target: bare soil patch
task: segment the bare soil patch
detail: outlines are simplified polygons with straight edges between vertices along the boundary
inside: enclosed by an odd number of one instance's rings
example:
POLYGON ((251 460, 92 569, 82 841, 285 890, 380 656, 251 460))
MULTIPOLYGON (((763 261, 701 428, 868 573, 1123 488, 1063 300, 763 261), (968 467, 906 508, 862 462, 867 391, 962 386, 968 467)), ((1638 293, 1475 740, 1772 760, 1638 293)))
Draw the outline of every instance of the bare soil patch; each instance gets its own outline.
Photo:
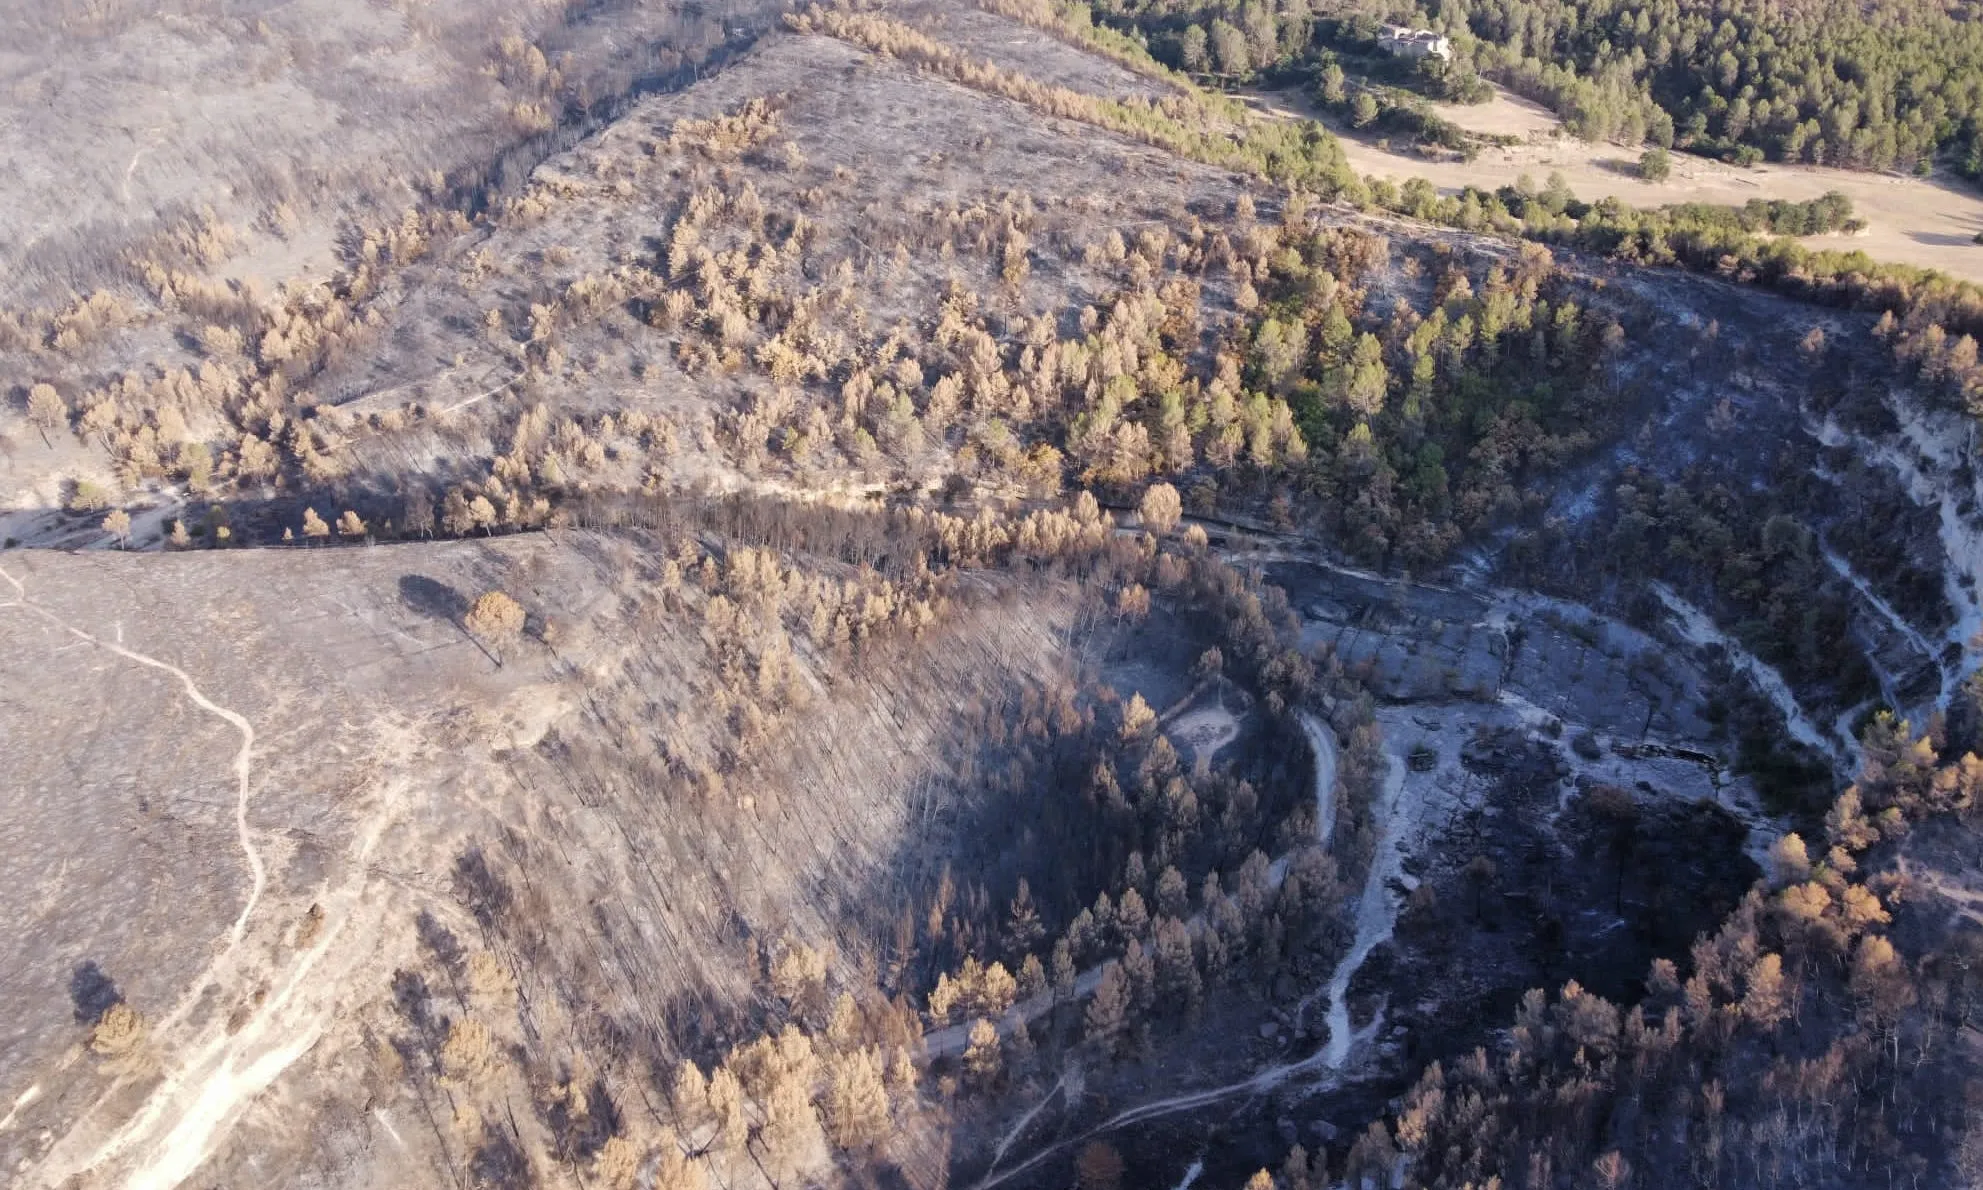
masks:
POLYGON ((1239 735, 1239 723, 1233 713, 1220 706, 1197 708, 1178 717, 1169 728, 1168 734, 1181 745, 1188 747, 1195 762, 1208 762, 1239 735))

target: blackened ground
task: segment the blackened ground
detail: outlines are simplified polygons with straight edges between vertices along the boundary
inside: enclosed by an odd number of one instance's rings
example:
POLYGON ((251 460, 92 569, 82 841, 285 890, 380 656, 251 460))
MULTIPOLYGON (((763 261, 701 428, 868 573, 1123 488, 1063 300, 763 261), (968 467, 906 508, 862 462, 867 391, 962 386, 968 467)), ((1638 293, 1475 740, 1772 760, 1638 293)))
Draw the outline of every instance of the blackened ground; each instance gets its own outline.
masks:
MULTIPOLYGON (((1350 1145, 1432 1061, 1450 1061, 1496 1039, 1528 988, 1558 989, 1571 979, 1616 1002, 1637 999, 1653 959, 1666 956, 1683 965, 1693 938, 1716 927, 1755 879, 1757 868, 1743 853, 1744 826, 1723 808, 1655 790, 1566 785, 1569 770, 1553 747, 1505 730, 1475 738, 1462 759, 1486 793, 1406 862, 1408 898, 1395 939, 1372 954, 1350 988, 1352 1022, 1359 1027, 1383 1009, 1378 1060, 1356 1081, 1328 1087, 1321 1070, 1290 1078, 1268 1095, 1238 1095, 1203 1110, 1162 1117, 1095 1137, 1113 1147, 1126 1165, 1123 1186, 1176 1186, 1192 1163, 1202 1161, 1204 1186, 1238 1185, 1260 1167, 1278 1168, 1293 1144, 1326 1154, 1338 1170, 1350 1145)), ((1145 1062, 1089 1071, 1086 1102, 1078 1119, 1042 1118, 1017 1151, 1039 1151, 1167 1089, 1179 1094, 1311 1053, 1327 1036, 1318 1008, 1290 1027, 1295 988, 1258 986, 1228 997, 1187 1031, 1158 1040, 1145 1062)), ((1082 1141, 1004 1185, 1056 1189, 1073 1183, 1082 1141)))

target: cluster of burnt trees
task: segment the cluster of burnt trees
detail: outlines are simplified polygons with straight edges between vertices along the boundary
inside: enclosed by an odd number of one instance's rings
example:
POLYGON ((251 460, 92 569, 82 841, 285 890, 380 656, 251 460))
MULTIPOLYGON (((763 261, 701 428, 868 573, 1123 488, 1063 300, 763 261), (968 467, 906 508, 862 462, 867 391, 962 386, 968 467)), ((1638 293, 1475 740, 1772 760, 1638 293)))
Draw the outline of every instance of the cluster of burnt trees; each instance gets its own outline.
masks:
MULTIPOLYGON (((1100 227, 1081 245, 1043 234, 1034 202, 1023 193, 937 212, 900 238, 894 256, 980 254, 995 279, 987 290, 956 283, 937 296, 923 334, 867 328, 861 271, 821 247, 818 230, 719 168, 765 150, 778 127, 779 104, 754 100, 730 114, 684 124, 667 143, 691 182, 657 259, 582 277, 518 323, 498 310, 490 333, 514 359, 519 392, 561 374, 564 330, 617 309, 640 310, 690 373, 752 371, 765 380, 696 433, 724 448, 745 471, 788 470, 798 476, 951 466, 965 488, 974 481, 1049 496, 1070 480, 1118 492, 1167 476, 1200 502, 1307 492, 1356 553, 1414 563, 1437 558, 1487 517, 1519 512, 1524 482, 1583 450, 1605 407, 1603 352, 1617 332, 1583 314, 1546 257, 1442 279, 1432 307, 1365 309, 1363 291, 1413 267, 1366 233, 1325 227, 1311 198, 1290 196, 1276 221, 1258 218, 1250 203, 1132 230, 1100 227), (1003 299, 1055 250, 1111 275, 1119 289, 1078 317, 1010 314, 1003 299)), ((281 527, 292 540, 488 533, 556 524, 561 506, 597 487, 661 484, 686 428, 639 410, 560 415, 525 401, 486 470, 441 491, 341 495, 356 442, 418 423, 419 408, 356 416, 293 408, 291 388, 374 331, 363 307, 382 278, 461 226, 443 214, 406 219, 369 237, 339 285, 270 310, 217 294, 205 365, 148 381, 133 375, 80 395, 36 384, 28 407, 46 434, 70 425, 123 459, 122 485, 176 479, 212 497, 249 485, 331 490, 281 527), (215 418, 245 428, 214 444, 215 418)), ((1969 290, 1852 257, 1811 253, 1785 238, 1849 221, 1843 200, 1654 211, 1579 202, 1559 185, 1440 197, 1426 184, 1366 183, 1257 122, 1236 122, 1210 98, 1182 93, 1155 104, 1119 103, 1051 87, 971 59, 920 32, 873 15, 818 10, 797 24, 910 59, 967 84, 1315 192, 1465 227, 1590 247, 1621 258, 1713 269, 1825 301, 1887 307, 1908 359, 1964 395, 1974 387, 1967 331, 1983 307, 1969 290)), ((73 499, 122 539, 119 493, 80 483, 73 499)), ((565 194, 554 179, 519 197, 500 218, 527 222, 565 194)), ((172 535, 176 544, 241 540, 224 518, 172 535)), ((1106 34, 1058 15, 1032 15, 1100 43, 1106 34)), ((93 325, 122 316, 102 301, 72 313, 93 325)))
MULTIPOLYGON (((1218 698, 1263 712, 1275 743, 1217 767, 1180 753, 1141 694, 1121 698, 1105 687, 1047 689, 1019 701, 984 736, 999 743, 998 804, 1017 811, 1024 831, 989 826, 984 845, 1027 855, 1006 920, 1000 926, 984 885, 946 879, 928 903, 903 916, 897 952, 919 951, 923 959, 905 970, 906 987, 928 989, 934 1024, 967 1019, 958 1004, 977 979, 958 970, 994 971, 996 980, 1017 980, 1021 999, 1054 988, 1063 1001, 1072 995, 1074 971, 1098 975, 1102 961, 1123 956, 1130 977, 1165 947, 1173 963, 1192 957, 1202 975, 1217 976, 1250 959, 1276 971, 1283 957, 1326 943, 1338 883, 1332 858, 1299 846, 1314 833, 1310 773, 1290 716, 1325 690, 1354 691, 1332 663, 1322 670, 1293 647, 1295 619, 1278 589, 1260 586, 1203 552, 1199 533, 1187 529, 1181 547, 1139 548, 1088 568, 1084 583, 1106 595, 1104 616, 1139 640, 1138 622, 1149 618, 1153 633, 1206 643, 1195 659, 1179 658, 1196 683, 1172 711, 1218 698), (1269 850, 1291 855, 1286 875, 1270 875, 1269 850), (1041 852, 1058 856, 1042 869, 1041 852)), ((1358 864, 1368 847, 1367 786, 1380 765, 1372 729, 1352 727, 1340 853, 1358 864)), ((995 868, 960 855, 958 865, 974 873, 995 868)), ((1007 995, 985 1016, 996 1017, 1014 1002, 1007 995)))
MULTIPOLYGON (((1257 492, 1262 482, 1309 489, 1358 553, 1434 559, 1487 517, 1519 507, 1523 480, 1588 448, 1603 399, 1599 365, 1620 334, 1606 317, 1587 317, 1545 250, 1529 250, 1512 265, 1471 272, 1460 260, 1432 260, 1439 274, 1428 305, 1367 305, 1366 291, 1425 265, 1395 260, 1387 242, 1362 231, 1326 226, 1312 202, 1297 193, 1269 220, 1244 195, 1224 222, 1097 230, 1081 248, 1082 265, 1111 274, 1121 289, 1072 320, 1005 314, 979 292, 952 284, 933 313, 926 340, 895 332, 872 351, 847 353, 854 336, 829 331, 860 312, 847 266, 792 300, 782 278, 799 267, 751 195, 711 187, 691 198, 669 239, 670 300, 699 314, 665 321, 685 359, 763 370, 776 387, 726 424, 724 438, 747 468, 777 461, 803 473, 829 455, 856 469, 888 456, 905 464, 949 455, 967 480, 1050 493, 1069 478, 1110 492, 1132 492, 1153 478, 1179 478, 1200 507, 1219 501, 1221 488, 1257 492)), ((1004 285, 1039 250, 1033 202, 1009 196, 998 205, 939 212, 897 247, 981 254, 1004 285)), ((1006 85, 915 32, 872 17, 825 12, 806 17, 807 26, 927 60, 996 89, 1006 85)))
POLYGON ((884 1158, 892 1132, 924 1111, 912 1052, 922 1033, 915 1014, 878 996, 831 992, 832 956, 795 942, 782 943, 765 956, 766 1032, 704 1068, 689 1060, 631 1085, 621 1060, 630 1043, 604 1020, 579 1016, 576 1036, 553 1042, 543 1033, 556 1021, 572 1027, 559 1004, 534 1004, 520 992, 510 934, 518 909, 515 889, 477 850, 457 863, 456 886, 484 927, 486 946, 464 941, 429 914, 416 922, 422 960, 393 977, 391 1029, 375 1056, 376 1094, 411 1093, 428 1125, 439 1160, 457 1184, 511 1188, 544 1184, 547 1164, 619 1190, 635 1187, 691 1190, 714 1185, 780 1185, 828 1172, 836 1160, 858 1164, 884 1158))
MULTIPOLYGON (((1401 342, 1417 328, 1356 304, 1370 264, 1308 243, 1319 234, 1297 199, 1270 236, 1242 214, 1129 230, 1097 227, 1081 261, 1116 273, 1120 288, 1077 338, 1054 310, 1019 319, 991 315, 1054 250, 1025 194, 939 212, 895 248, 983 254, 996 281, 943 293, 928 340, 873 333, 851 262, 822 247, 820 229, 736 177, 735 164, 772 165, 781 104, 757 99, 709 120, 685 121, 661 149, 686 187, 660 253, 575 280, 522 313, 491 310, 490 338, 516 369, 503 388, 523 392, 563 374, 567 330, 625 308, 673 338, 677 362, 694 374, 751 370, 768 380, 704 428, 749 471, 771 465, 805 476, 956 460, 960 475, 1049 494, 1067 481, 1122 486, 1165 475, 1248 489, 1259 481, 1358 494, 1364 506, 1338 526, 1361 553, 1436 558, 1482 503, 1505 511, 1508 486, 1453 474, 1482 447, 1485 479, 1577 450, 1581 379, 1590 372, 1591 348, 1552 329, 1546 361, 1510 354, 1484 334, 1489 311, 1468 311, 1481 342, 1425 376, 1424 349, 1401 342), (1316 362, 1277 374, 1318 382, 1307 396, 1225 379, 1224 355, 1242 363, 1270 319, 1285 330, 1295 297, 1316 362), (1429 387, 1459 426, 1483 422, 1479 394, 1524 390, 1509 406, 1539 411, 1533 426, 1498 424, 1484 433, 1422 433, 1408 423, 1429 387), (1336 344, 1332 304, 1361 337, 1384 325, 1381 362, 1360 339, 1336 344), (1380 361, 1388 415, 1371 417, 1380 361), (1231 299, 1246 325, 1230 329, 1221 316, 1231 299)), ((660 482, 686 428, 640 411, 554 416, 526 401, 486 469, 438 492, 366 493, 353 480, 354 447, 372 435, 399 433, 439 412, 412 406, 355 416, 298 403, 306 382, 378 332, 370 300, 391 277, 469 226, 459 212, 438 208, 354 235, 349 267, 332 285, 272 302, 168 268, 146 272, 157 303, 198 320, 199 367, 28 385, 27 411, 45 436, 70 428, 112 453, 117 484, 77 483, 74 506, 103 517, 135 486, 181 482, 194 497, 287 488, 318 494, 285 525, 293 538, 485 533, 550 524, 559 504, 590 487, 660 482)), ((1420 182, 1399 187, 1353 176, 1329 136, 1313 125, 1245 120, 1221 100, 1183 89, 1156 102, 1110 100, 1055 87, 971 58, 922 32, 873 14, 821 9, 794 17, 795 26, 898 56, 967 85, 1313 194, 1460 226, 1591 248, 1624 259, 1713 270, 1826 302, 1890 310, 1908 358, 1967 398, 1981 301, 1970 288, 1852 254, 1812 253, 1787 237, 1850 225, 1844 201, 1638 211, 1616 203, 1581 204, 1559 186, 1441 196, 1420 182)), ((73 350, 149 314, 102 292, 19 333, 38 352, 73 350)), ((1162 68, 1080 10, 1004 6, 1145 70, 1162 68)), ((548 178, 508 203, 493 218, 524 224, 579 193, 570 179, 548 178)), ((1232 11, 1233 28, 1308 20, 1298 7, 1232 11)), ((241 527, 191 523, 177 543, 239 541, 241 527)), ((1541 294, 1553 321, 1566 294, 1541 294)))
POLYGON ((1932 887, 1916 885, 1906 858, 1914 834, 1972 828, 1983 763, 1967 752, 1957 759, 1938 722, 1924 736, 1885 716, 1867 730, 1861 779, 1837 800, 1816 840, 1787 834, 1771 850, 1770 872, 1715 935, 1698 940, 1685 962, 1656 961, 1642 1003, 1617 1006, 1571 983, 1555 996, 1530 992, 1502 1053, 1481 1052, 1429 1068, 1392 1119, 1374 1123, 1349 1155, 1351 1177, 1369 1174, 1416 1187, 1597 1185, 1650 1187, 1737 1184, 1886 1185, 1895 1175, 1943 1185, 1968 1182, 1983 1169, 1983 1139, 1972 1106, 1980 1090, 1958 1040, 1983 1008, 1976 933, 1941 929, 1932 887))
MULTIPOLYGON (((1182 524, 1179 494, 1159 484, 1140 503, 1141 533, 1120 530, 1089 496, 1021 515, 957 517, 916 507, 856 511, 763 498, 595 497, 570 510, 603 550, 635 545, 654 598, 712 651, 705 667, 721 701, 765 716, 757 730, 740 730, 706 774, 626 769, 685 820, 729 814, 711 795, 775 751, 806 702, 790 666, 831 687, 864 666, 912 664, 919 634, 938 631, 960 606, 995 607, 1008 588, 1076 587, 1085 608, 1074 631, 1105 642, 1148 631, 1178 641, 1180 705, 1228 704, 1266 736, 1215 767, 1179 752, 1142 695, 1118 696, 1092 680, 1038 684, 984 708, 958 798, 985 806, 987 822, 1024 820, 1059 841, 1006 840, 990 827, 960 841, 954 869, 853 954, 790 937, 755 942, 756 1001, 726 1009, 665 1006, 672 1039, 588 996, 616 979, 603 967, 625 940, 568 948, 549 937, 557 919, 518 839, 464 854, 454 873, 456 900, 481 933, 472 943, 429 917, 417 923, 422 959, 396 975, 376 1066, 380 1094, 408 1094, 428 1122, 435 1149, 459 1179, 492 1185, 534 1185, 554 1163, 613 1186, 779 1184, 931 1159, 910 1141, 941 1130, 940 1112, 957 1096, 995 1094, 1038 1069, 1042 1048, 1081 1044, 1101 1055, 1138 1054, 1165 1013, 1191 1014, 1228 982, 1255 988, 1292 969, 1316 975, 1339 943, 1341 887, 1332 857, 1313 846, 1312 775, 1291 715, 1333 691, 1347 731, 1339 854, 1355 865, 1368 853, 1367 798, 1381 764, 1377 740, 1343 676, 1295 651, 1295 618, 1282 595, 1211 557, 1201 530, 1182 524)), ((471 615, 479 633, 515 635, 530 599, 487 594, 471 615)))
MULTIPOLYGON (((1610 495, 1612 520, 1601 549, 1585 563, 1610 574, 1656 575, 1711 594, 1739 639, 1803 690, 1827 690, 1841 706, 1894 698, 1859 651, 1837 648, 1837 641, 1851 638, 1855 596, 1824 557, 1828 545, 1794 510, 1798 497, 1822 499, 1814 480, 1802 485, 1792 476, 1768 498, 1737 490, 1714 475, 1692 474, 1670 480, 1630 467, 1610 495)), ((1922 606, 1935 606, 1936 593, 1920 590, 1922 606)), ((1858 537, 1837 543, 1859 548, 1858 537)))

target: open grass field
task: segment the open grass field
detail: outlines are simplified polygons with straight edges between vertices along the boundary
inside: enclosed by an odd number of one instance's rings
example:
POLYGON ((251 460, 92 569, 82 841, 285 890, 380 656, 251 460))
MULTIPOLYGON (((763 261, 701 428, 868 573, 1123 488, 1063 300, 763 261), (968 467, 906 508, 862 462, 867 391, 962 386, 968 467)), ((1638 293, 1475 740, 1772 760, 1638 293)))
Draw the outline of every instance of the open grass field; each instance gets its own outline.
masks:
POLYGON ((1495 99, 1484 105, 1433 104, 1438 115, 1474 133, 1518 137, 1521 143, 1505 148, 1483 147, 1474 161, 1391 148, 1312 106, 1301 91, 1260 92, 1244 96, 1256 110, 1284 118, 1318 118, 1339 136, 1350 164, 1361 173, 1401 182, 1422 176, 1446 194, 1471 186, 1495 190, 1526 177, 1541 187, 1551 173, 1560 173, 1576 196, 1589 202, 1611 196, 1641 208, 1681 203, 1741 205, 1755 199, 1810 200, 1835 190, 1846 195, 1866 228, 1858 234, 1812 237, 1804 241, 1812 247, 1863 251, 1876 260, 1936 269, 1967 280, 1983 281, 1983 246, 1972 241, 1983 228, 1983 194, 1972 184, 1945 174, 1929 178, 1776 163, 1743 168, 1676 151, 1669 179, 1654 184, 1637 176, 1638 150, 1611 143, 1585 143, 1563 131, 1553 112, 1497 89, 1495 99))

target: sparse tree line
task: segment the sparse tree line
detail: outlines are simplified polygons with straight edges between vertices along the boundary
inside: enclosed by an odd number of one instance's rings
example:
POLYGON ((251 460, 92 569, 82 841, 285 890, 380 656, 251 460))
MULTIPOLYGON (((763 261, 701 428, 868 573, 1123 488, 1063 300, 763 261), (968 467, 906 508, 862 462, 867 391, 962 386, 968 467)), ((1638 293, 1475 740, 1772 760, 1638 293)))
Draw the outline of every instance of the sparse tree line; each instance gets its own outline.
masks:
POLYGON ((1896 319, 1894 309, 1886 310, 1874 327, 1874 335, 1887 343, 1899 365, 1913 376, 1918 390, 1928 398, 1929 404, 1952 408, 1974 418, 1983 417, 1983 366, 1979 366, 1976 333, 1983 333, 1983 327, 1972 318, 1976 308, 1965 299, 1961 308, 1964 317, 1958 323, 1949 317, 1952 312, 1945 304, 1925 302, 1907 309, 1902 317, 1896 319))
MULTIPOLYGON (((1334 139, 1313 124, 1249 122, 1237 104, 1217 105, 1189 88, 1153 101, 1104 99, 1038 81, 970 57, 906 25, 876 15, 816 6, 787 18, 796 31, 823 33, 878 53, 898 57, 967 86, 1005 97, 1058 117, 1079 120, 1189 158, 1280 181, 1333 190, 1348 173, 1344 157, 1334 139)), ((1087 42, 1109 42, 1092 24, 1069 25, 1063 19, 1056 27, 1087 42)))
POLYGON ((1315 101, 1363 133, 1382 136, 1389 142, 1433 147, 1461 154, 1462 160, 1474 160, 1483 144, 1502 143, 1512 139, 1471 132, 1440 115, 1423 98, 1406 89, 1369 83, 1352 83, 1339 65, 1331 61, 1322 68, 1313 95, 1315 101))
POLYGON ((794 940, 771 945, 756 956, 764 1007, 762 1032, 700 1064, 676 1058, 672 1065, 599 1006, 573 1001, 567 973, 556 972, 539 931, 550 924, 550 910, 526 875, 521 886, 474 849, 456 863, 455 886, 460 905, 481 929, 481 944, 467 943, 426 912, 416 920, 419 960, 396 971, 369 1077, 374 1100, 411 1096, 433 1140, 428 1148, 456 1184, 520 1188, 566 1180, 623 1188, 785 1185, 826 1175, 840 1160, 855 1165, 913 1158, 914 1139, 933 1126, 912 1056, 922 1037, 919 1015, 862 987, 859 973, 794 940))
MULTIPOLYGON (((349 430, 297 407, 294 384, 360 344, 381 325, 378 311, 363 308, 391 272, 426 256, 436 238, 457 234, 469 225, 458 213, 409 211, 396 223, 353 234, 352 261, 330 284, 272 299, 250 284, 229 286, 143 260, 137 268, 151 298, 151 310, 139 309, 112 291, 99 291, 10 345, 15 351, 71 358, 117 328, 176 321, 196 325, 200 364, 157 371, 152 377, 128 371, 68 394, 45 380, 29 387, 30 421, 45 434, 68 430, 108 452, 114 477, 127 489, 155 481, 179 483, 197 498, 274 483, 289 470, 313 485, 342 478, 350 462, 341 455, 349 430)), ((85 493, 77 503, 85 511, 92 500, 85 493)))
POLYGON ((1082 0, 980 0, 980 7, 1038 28, 1076 39, 1089 51, 1136 72, 1166 82, 1178 81, 1171 67, 1154 56, 1143 40, 1120 32, 1112 26, 1094 21, 1092 9, 1082 0))
MULTIPOLYGON (((654 761, 671 785, 684 784, 712 802, 727 788, 726 775, 738 772, 770 745, 781 722, 828 690, 848 663, 869 669, 885 664, 896 644, 917 640, 950 613, 958 568, 980 564, 969 522, 909 509, 892 520, 878 538, 897 560, 887 573, 877 571, 852 541, 839 550, 836 531, 780 533, 782 526, 834 519, 831 514, 783 518, 754 509, 752 499, 704 504, 655 499, 635 508, 580 507, 576 524, 622 530, 645 523, 641 534, 651 545, 651 570, 642 586, 640 621, 668 637, 687 637, 700 646, 705 660, 694 669, 702 694, 728 731, 707 746, 628 723, 634 738, 652 741, 654 761)), ((1031 524, 1051 517, 1034 513, 1031 524)), ((648 711, 663 715, 658 701, 648 711)))

